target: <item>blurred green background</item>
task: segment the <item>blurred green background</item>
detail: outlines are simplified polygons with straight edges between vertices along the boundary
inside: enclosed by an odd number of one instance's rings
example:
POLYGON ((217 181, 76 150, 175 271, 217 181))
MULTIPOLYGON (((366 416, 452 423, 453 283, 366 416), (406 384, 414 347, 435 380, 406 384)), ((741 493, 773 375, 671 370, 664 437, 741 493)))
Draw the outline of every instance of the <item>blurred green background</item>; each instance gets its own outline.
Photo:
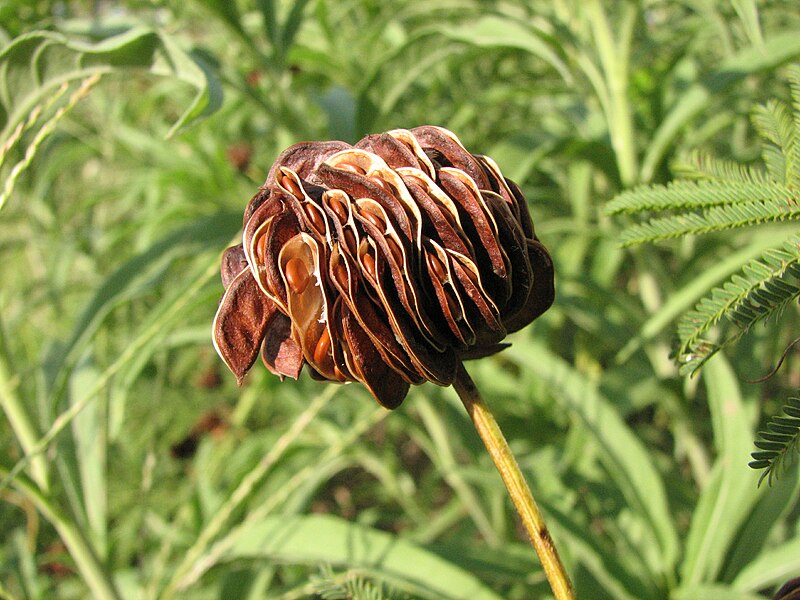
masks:
POLYGON ((472 152, 490 155, 527 194, 538 236, 552 252, 558 277, 556 305, 496 356, 466 365, 506 433, 543 510, 581 599, 752 599, 766 597, 800 570, 796 465, 768 486, 747 465, 756 431, 800 385, 800 363, 795 355, 766 383, 747 383, 767 373, 796 334, 796 305, 711 361, 693 378, 682 377, 670 357, 677 316, 765 247, 786 225, 622 250, 618 237, 625 220, 604 216, 603 205, 626 188, 672 180, 677 162, 694 149, 740 163, 757 164, 760 150, 749 120, 752 107, 771 98, 789 99, 785 69, 800 56, 800 12, 795 1, 514 1, 224 0, 103 1, 6 0, 0 10, 0 398, 0 598, 341 598, 548 599, 549 589, 492 465, 452 389, 414 387, 402 407, 389 414, 359 386, 322 385, 306 376, 285 383, 256 367, 240 389, 214 352, 209 330, 222 288, 217 273, 220 253, 239 236, 242 212, 280 150, 297 141, 333 138, 353 142, 368 133, 432 123, 452 129, 472 152))

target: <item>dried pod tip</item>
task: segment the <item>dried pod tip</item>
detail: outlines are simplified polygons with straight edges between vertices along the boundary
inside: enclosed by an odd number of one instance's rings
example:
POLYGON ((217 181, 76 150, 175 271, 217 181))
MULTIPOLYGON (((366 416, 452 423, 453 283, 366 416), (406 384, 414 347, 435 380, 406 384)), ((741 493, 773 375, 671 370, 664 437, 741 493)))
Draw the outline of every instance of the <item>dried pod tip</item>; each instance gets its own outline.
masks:
POLYGON ((778 591, 774 596, 774 600, 800 600, 800 577, 796 577, 786 582, 778 591))

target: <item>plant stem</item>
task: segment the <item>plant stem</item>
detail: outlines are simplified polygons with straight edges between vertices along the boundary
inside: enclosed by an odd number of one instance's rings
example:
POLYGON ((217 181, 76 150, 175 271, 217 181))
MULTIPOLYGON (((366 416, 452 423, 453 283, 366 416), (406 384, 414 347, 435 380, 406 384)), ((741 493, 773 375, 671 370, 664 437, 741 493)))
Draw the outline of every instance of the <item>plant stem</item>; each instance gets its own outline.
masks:
POLYGON ((176 594, 183 578, 224 528, 232 514, 241 507, 250 496, 257 485, 263 481, 268 472, 306 428, 323 407, 328 404, 338 390, 338 386, 329 386, 327 390, 315 398, 293 423, 289 430, 280 437, 270 450, 241 481, 226 501, 222 504, 191 546, 184 555, 161 596, 162 600, 168 600, 176 594))
MULTIPOLYGON (((22 474, 18 474, 13 480, 13 485, 24 495, 31 500, 44 517, 53 525, 67 549, 84 581, 91 592, 91 597, 97 600, 120 600, 121 598, 111 575, 102 564, 94 550, 73 520, 46 497, 31 479, 22 474)), ((0 469, 0 474, 6 474, 5 469, 0 469)))
POLYGON ((501 430, 490 410, 483 401, 474 383, 461 364, 454 385, 454 386, 503 480, 518 514, 542 565, 544 571, 556 600, 575 600, 574 590, 541 513, 501 430))
MULTIPOLYGON (((0 321, 0 405, 25 455, 32 455, 39 435, 33 420, 26 409, 24 401, 17 393, 20 380, 19 376, 14 374, 10 363, 3 323, 0 321)), ((49 490, 48 466, 44 456, 40 454, 31 457, 31 476, 39 488, 45 492, 49 490)))
MULTIPOLYGON (((231 528, 202 556, 194 562, 191 569, 179 582, 177 590, 183 592, 206 572, 219 563, 226 553, 242 535, 246 534, 252 524, 260 522, 286 501, 288 497, 313 475, 320 467, 330 465, 340 458, 344 451, 372 427, 390 414, 386 409, 379 407, 357 421, 347 430, 346 434, 340 437, 323 452, 315 463, 307 465, 298 471, 273 494, 247 514, 241 522, 231 528)), ((163 595, 162 600, 167 598, 163 595)))
POLYGON ((607 84, 608 96, 607 117, 612 146, 615 153, 621 180, 624 187, 632 186, 636 181, 638 170, 632 110, 628 97, 629 89, 629 66, 631 42, 637 18, 638 10, 633 4, 623 6, 617 29, 612 29, 602 3, 598 0, 594 0, 585 5, 607 84))

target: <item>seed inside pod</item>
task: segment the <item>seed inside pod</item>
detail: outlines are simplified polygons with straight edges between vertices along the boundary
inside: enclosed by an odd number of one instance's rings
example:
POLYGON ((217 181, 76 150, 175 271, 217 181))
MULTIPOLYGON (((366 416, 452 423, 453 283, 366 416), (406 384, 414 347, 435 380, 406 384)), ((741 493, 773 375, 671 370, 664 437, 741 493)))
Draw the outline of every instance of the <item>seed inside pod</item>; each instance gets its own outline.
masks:
POLYGON ((449 310, 454 320, 458 321, 463 318, 463 314, 460 303, 455 297, 453 291, 448 287, 444 287, 445 295, 449 310))
POLYGON ((348 283, 348 278, 347 269, 344 264, 340 262, 334 269, 334 274, 336 281, 340 284, 342 288, 347 289, 348 283))
POLYGON ((330 351, 331 343, 330 335, 326 327, 323 331, 315 347, 313 355, 314 360, 317 364, 321 364, 325 359, 330 351))
POLYGON ((386 241, 392 255, 397 263, 402 267, 403 262, 403 258, 402 249, 399 243, 394 239, 390 237, 386 237, 386 241))
POLYGON ((284 175, 281 180, 281 183, 283 187, 290 191, 292 195, 299 199, 303 199, 303 192, 293 178, 287 175, 284 175))
POLYGON ((344 228, 344 246, 353 254, 355 253, 357 245, 356 240, 355 233, 349 228, 344 228))
POLYGON ((367 172, 360 167, 354 164, 345 162, 342 162, 336 165, 337 169, 363 175, 367 172))
POLYGON ((312 226, 319 234, 324 235, 325 231, 325 223, 323 215, 317 207, 312 204, 308 203, 305 206, 305 212, 312 226))
POLYGON ((341 224, 346 223, 348 216, 348 212, 346 207, 343 201, 337 196, 331 196, 329 200, 329 205, 338 218, 341 224))
POLYGON ((347 376, 343 373, 337 365, 334 365, 334 375, 337 379, 339 381, 345 381, 347 380, 347 376))
POLYGON ((375 259, 370 253, 366 253, 361 257, 363 265, 370 277, 374 280, 376 279, 376 270, 375 259))
POLYGON ((287 262, 284 268, 286 280, 292 290, 296 294, 301 294, 307 287, 310 280, 310 275, 303 261, 299 258, 290 258, 287 262))
POLYGON ((434 254, 430 252, 425 252, 426 260, 429 270, 433 272, 437 279, 442 282, 446 281, 447 273, 443 262, 434 254))
POLYGON ((387 182, 382 179, 376 178, 371 178, 371 182, 377 185, 385 192, 390 195, 394 195, 394 188, 387 182))
POLYGON ((358 214, 362 217, 376 227, 379 231, 384 232, 386 226, 384 221, 379 215, 374 213, 367 210, 363 210, 358 214))
POLYGON ((256 242, 256 257, 260 264, 264 264, 266 262, 265 258, 266 254, 266 249, 267 235, 261 235, 256 242))

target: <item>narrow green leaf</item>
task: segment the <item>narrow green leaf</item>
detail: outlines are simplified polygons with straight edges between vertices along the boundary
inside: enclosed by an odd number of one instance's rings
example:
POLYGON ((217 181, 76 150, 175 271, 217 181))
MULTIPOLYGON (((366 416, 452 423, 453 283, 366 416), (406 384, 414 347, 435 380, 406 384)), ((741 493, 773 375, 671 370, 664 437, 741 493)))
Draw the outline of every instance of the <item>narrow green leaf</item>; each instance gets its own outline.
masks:
POLYGON ((16 39, 0 52, 0 145, 8 140, 17 126, 28 118, 29 113, 42 103, 63 84, 87 78, 92 75, 119 72, 129 69, 147 70, 155 74, 172 77, 190 84, 197 91, 194 100, 172 127, 170 135, 197 118, 209 114, 218 108, 221 102, 221 86, 200 61, 184 50, 168 34, 142 26, 135 26, 123 32, 96 43, 89 43, 54 32, 42 31, 28 33, 16 39))
POLYGON ((294 40, 302 24, 306 5, 308 4, 308 0, 296 0, 291 3, 291 8, 282 26, 280 44, 280 56, 286 57, 294 42, 294 40))
MULTIPOLYGON (((108 546, 107 535, 107 525, 108 509, 107 505, 106 450, 106 434, 104 410, 102 402, 92 402, 72 421, 72 429, 74 444, 74 457, 80 477, 81 489, 86 521, 89 526, 88 536, 102 561, 105 556, 108 546)), ((70 379, 70 398, 82 398, 96 383, 100 373, 88 357, 77 366, 70 379)))
POLYGON ((172 232, 156 242, 149 248, 123 264, 100 285, 75 323, 72 336, 64 346, 54 350, 47 360, 48 371, 54 379, 53 385, 60 388, 56 378, 63 379, 66 375, 65 368, 86 346, 100 325, 113 308, 150 288, 163 270, 179 256, 185 256, 210 248, 220 248, 230 240, 241 224, 241 216, 232 212, 202 217, 172 232))
POLYGON ((655 338, 672 322, 696 303, 712 287, 719 284, 726 278, 763 253, 775 243, 775 232, 770 232, 755 237, 744 247, 723 257, 714 264, 695 275, 682 287, 674 291, 660 307, 658 311, 654 313, 644 322, 635 336, 617 353, 616 362, 623 363, 643 344, 655 338))
POLYGON ((22 473, 13 474, 0 467, 0 476, 5 480, 12 480, 15 488, 28 499, 54 528, 69 552, 85 584, 91 592, 91 597, 100 600, 122 600, 116 587, 116 583, 102 565, 80 529, 74 521, 50 495, 44 493, 29 479, 22 473))
POLYGON ((737 576, 748 564, 757 559, 768 545, 771 539, 773 527, 780 527, 786 514, 792 511, 800 489, 800 477, 798 477, 798 469, 794 469, 790 474, 777 480, 767 493, 763 493, 751 511, 747 520, 737 534, 726 561, 726 566, 721 579, 728 582, 733 581, 737 576))
POLYGON ((663 159, 668 149, 683 127, 721 95, 723 91, 750 75, 774 68, 800 55, 800 35, 796 32, 787 32, 771 36, 763 46, 751 47, 745 49, 723 62, 720 69, 704 77, 679 96, 677 104, 670 109, 653 136, 642 164, 640 181, 647 183, 651 181, 659 164, 663 159))
POLYGON ((567 84, 572 82, 572 75, 558 51, 557 41, 551 39, 547 34, 532 27, 527 26, 520 21, 497 15, 486 15, 472 22, 461 24, 457 26, 443 25, 436 30, 448 38, 482 48, 514 48, 526 51, 543 60, 557 71, 567 84))
POLYGON ((255 5, 262 15, 264 22, 265 33, 267 38, 272 45, 274 50, 278 48, 280 41, 280 29, 279 18, 275 0, 256 0, 255 5))
POLYGON ((690 586, 714 582, 723 568, 725 559, 735 541, 737 533, 762 493, 757 486, 757 474, 747 467, 749 442, 752 438, 752 433, 733 370, 722 355, 718 355, 704 366, 703 376, 706 387, 713 428, 716 453, 711 479, 703 490, 692 518, 686 545, 686 554, 681 570, 682 584, 690 586))
POLYGON ((599 459, 629 504, 630 509, 641 519, 642 526, 649 530, 649 536, 642 536, 639 552, 657 578, 668 577, 677 559, 678 540, 667 502, 664 484, 647 449, 620 417, 618 412, 598 390, 596 385, 539 342, 529 339, 515 340, 504 355, 548 383, 556 401, 563 405, 566 411, 583 422, 600 448, 599 459))
POLYGON ((669 600, 764 600, 763 595, 735 590, 728 586, 708 584, 707 585, 687 586, 683 586, 670 593, 669 600))
POLYGON ((236 3, 229 0, 194 0, 221 18, 230 26, 236 30, 241 31, 240 15, 236 3))
MULTIPOLYGON (((42 600, 46 598, 44 589, 45 585, 44 577, 38 572, 37 558, 34 554, 35 548, 31 546, 29 535, 20 524, 18 528, 6 533, 6 539, 12 544, 16 554, 15 560, 6 562, 4 566, 4 575, 9 579, 13 578, 11 573, 15 573, 24 598, 32 600, 42 600)), ((3 584, 0 584, 0 597, 7 598, 3 594, 3 584)))
POLYGON ((577 523, 568 510, 561 510, 556 506, 542 499, 538 499, 550 521, 555 525, 558 539, 565 539, 564 547, 568 548, 570 554, 576 558, 576 562, 589 571, 615 600, 643 600, 659 598, 659 589, 634 569, 628 569, 615 552, 611 552, 592 536, 587 534, 586 526, 577 523))
POLYGON ((757 5, 755 0, 732 0, 731 3, 743 25, 746 33, 751 43, 756 47, 763 46, 764 40, 760 24, 757 5))
POLYGON ((770 548, 763 552, 760 556, 745 567, 734 580, 732 585, 736 589, 744 591, 757 591, 767 587, 780 585, 800 572, 800 537, 795 537, 785 542, 770 548))
POLYGON ((363 570, 375 577, 427 598, 485 600, 502 600, 493 591, 468 571, 443 559, 425 548, 395 535, 350 522, 332 515, 307 515, 297 517, 271 516, 249 527, 222 558, 226 560, 245 559, 258 559, 295 564, 330 564, 363 570))
POLYGON ((20 458, 0 483, 0 488, 9 484, 17 478, 30 461, 48 448, 53 441, 72 421, 83 410, 91 403, 102 390, 106 389, 111 378, 132 361, 134 356, 153 339, 165 333, 167 327, 181 318, 181 313, 209 283, 220 272, 216 255, 212 256, 207 253, 199 255, 198 260, 187 271, 172 293, 164 297, 156 307, 148 313, 146 322, 119 355, 99 376, 95 384, 80 399, 73 399, 70 407, 55 418, 47 431, 36 443, 29 453, 20 458))
POLYGON ((520 183, 525 181, 531 172, 542 159, 552 152, 556 143, 545 135, 534 132, 519 132, 504 139, 490 149, 488 153, 502 168, 505 176, 514 181, 520 183))

